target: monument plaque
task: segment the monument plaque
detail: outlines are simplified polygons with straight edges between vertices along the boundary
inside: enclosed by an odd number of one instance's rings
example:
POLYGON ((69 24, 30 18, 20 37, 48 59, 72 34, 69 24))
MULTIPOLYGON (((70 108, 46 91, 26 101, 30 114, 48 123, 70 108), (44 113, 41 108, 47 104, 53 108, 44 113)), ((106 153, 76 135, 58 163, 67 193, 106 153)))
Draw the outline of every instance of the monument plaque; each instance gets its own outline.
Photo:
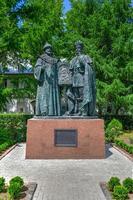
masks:
POLYGON ((77 147, 77 130, 73 129, 66 129, 62 130, 64 129, 58 129, 60 130, 55 130, 55 146, 60 147, 77 147))

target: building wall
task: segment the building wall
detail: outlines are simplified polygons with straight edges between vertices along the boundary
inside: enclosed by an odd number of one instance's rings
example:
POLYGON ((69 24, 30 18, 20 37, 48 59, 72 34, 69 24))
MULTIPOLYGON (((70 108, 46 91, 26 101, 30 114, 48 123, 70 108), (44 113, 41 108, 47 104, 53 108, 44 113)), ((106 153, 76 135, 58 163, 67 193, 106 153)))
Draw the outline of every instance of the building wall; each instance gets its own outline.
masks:
MULTIPOLYGON (((9 99, 8 103, 7 103, 5 111, 9 113, 10 112, 21 112, 29 114, 34 114, 35 108, 35 101, 31 99, 27 98, 23 97, 25 98, 11 99, 9 99)), ((15 87, 16 88, 10 79, 5 79, 4 82, 4 87, 11 88, 15 87)), ((24 87, 24 82, 18 82, 17 87, 19 89, 23 89, 24 87)))
POLYGON ((31 102, 33 101, 27 98, 23 98, 25 99, 13 99, 11 100, 7 103, 6 112, 21 112, 29 114, 34 114, 34 106, 31 102))

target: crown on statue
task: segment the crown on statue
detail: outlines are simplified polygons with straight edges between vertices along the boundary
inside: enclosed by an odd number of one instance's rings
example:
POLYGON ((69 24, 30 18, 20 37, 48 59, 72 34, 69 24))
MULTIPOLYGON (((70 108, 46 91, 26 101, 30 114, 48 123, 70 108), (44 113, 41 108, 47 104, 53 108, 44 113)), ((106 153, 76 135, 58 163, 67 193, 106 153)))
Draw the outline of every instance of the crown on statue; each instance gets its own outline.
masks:
POLYGON ((82 41, 79 40, 75 42, 75 46, 78 47, 79 46, 83 48, 83 46, 84 46, 82 41))
POLYGON ((48 48, 52 48, 52 45, 46 42, 43 48, 44 50, 48 48))

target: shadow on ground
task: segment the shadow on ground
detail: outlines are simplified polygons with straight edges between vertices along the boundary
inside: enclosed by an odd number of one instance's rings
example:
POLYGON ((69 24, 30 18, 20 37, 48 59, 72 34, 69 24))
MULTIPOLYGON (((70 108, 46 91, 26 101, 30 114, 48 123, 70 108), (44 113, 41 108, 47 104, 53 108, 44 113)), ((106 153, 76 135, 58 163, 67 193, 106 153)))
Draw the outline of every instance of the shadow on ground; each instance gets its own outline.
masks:
POLYGON ((110 157, 112 154, 113 153, 109 150, 113 147, 109 144, 106 144, 105 151, 106 158, 110 157))

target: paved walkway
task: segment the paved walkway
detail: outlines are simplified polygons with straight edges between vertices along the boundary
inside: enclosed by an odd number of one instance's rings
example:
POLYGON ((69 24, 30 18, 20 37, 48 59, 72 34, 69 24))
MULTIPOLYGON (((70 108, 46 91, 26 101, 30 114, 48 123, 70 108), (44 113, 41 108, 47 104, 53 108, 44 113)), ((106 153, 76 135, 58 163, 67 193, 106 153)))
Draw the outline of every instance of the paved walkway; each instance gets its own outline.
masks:
POLYGON ((26 182, 30 181, 30 182, 34 181, 38 183, 38 186, 34 196, 34 200, 106 200, 100 188, 99 183, 101 181, 108 181, 111 176, 117 176, 123 179, 126 177, 133 177, 133 163, 113 148, 107 149, 107 158, 102 160, 96 159, 98 160, 25 160, 25 144, 21 144, 18 146, 4 158, 0 162, 0 176, 4 176, 8 182, 13 176, 19 175, 23 177, 26 182))

